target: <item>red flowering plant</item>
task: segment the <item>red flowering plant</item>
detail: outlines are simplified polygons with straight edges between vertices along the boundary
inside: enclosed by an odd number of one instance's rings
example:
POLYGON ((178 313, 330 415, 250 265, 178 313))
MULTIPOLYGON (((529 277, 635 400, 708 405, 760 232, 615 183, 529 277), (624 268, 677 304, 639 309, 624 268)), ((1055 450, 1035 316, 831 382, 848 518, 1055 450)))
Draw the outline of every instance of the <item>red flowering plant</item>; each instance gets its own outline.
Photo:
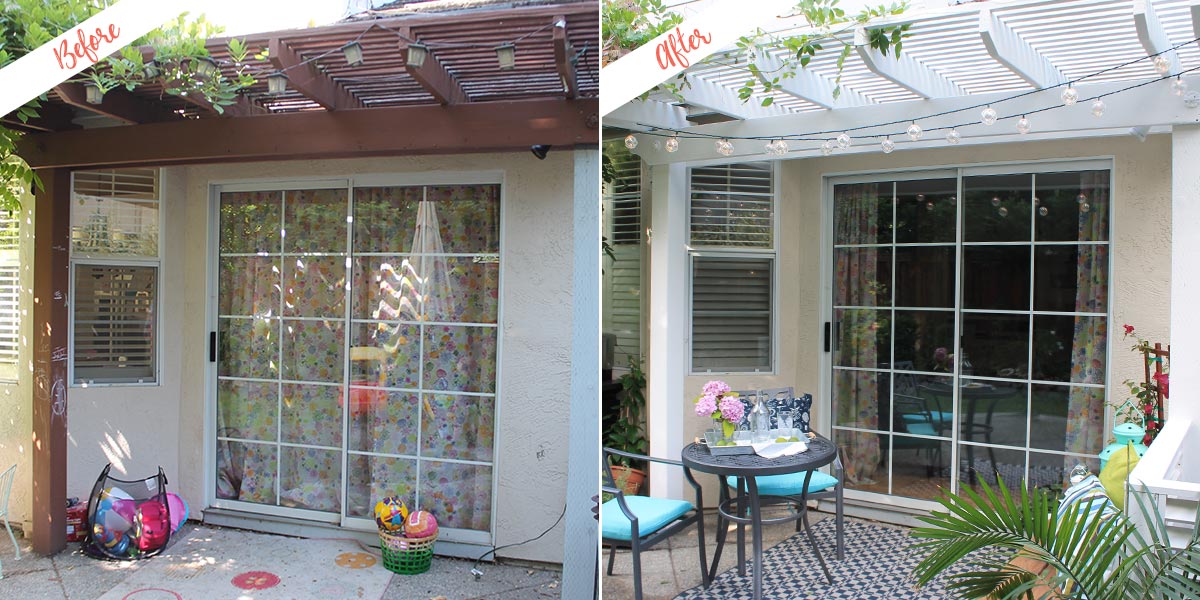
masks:
POLYGON ((1142 443, 1149 446, 1163 426, 1163 408, 1160 404, 1160 390, 1162 399, 1169 398, 1169 355, 1160 355, 1157 348, 1138 334, 1133 326, 1124 324, 1123 340, 1133 338, 1134 342, 1130 349, 1142 356, 1148 367, 1155 366, 1154 371, 1146 381, 1135 381, 1129 378, 1122 383, 1129 388, 1131 397, 1120 405, 1112 404, 1116 409, 1116 415, 1124 417, 1126 422, 1140 423, 1146 431, 1142 443))

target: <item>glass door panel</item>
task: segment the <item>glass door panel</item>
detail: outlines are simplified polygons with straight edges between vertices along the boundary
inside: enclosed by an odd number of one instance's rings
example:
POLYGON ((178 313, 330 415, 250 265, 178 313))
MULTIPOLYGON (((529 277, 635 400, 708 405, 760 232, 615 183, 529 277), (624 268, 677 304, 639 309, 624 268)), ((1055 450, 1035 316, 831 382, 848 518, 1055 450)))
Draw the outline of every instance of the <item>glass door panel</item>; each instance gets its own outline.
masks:
POLYGON ((1105 388, 1107 377, 1109 171, 1073 171, 834 185, 832 392, 834 437, 847 446, 848 488, 918 498, 934 498, 938 489, 1002 480, 1013 490, 1025 479, 1032 486, 1061 486, 1074 464, 1092 465, 1104 439, 1105 388))

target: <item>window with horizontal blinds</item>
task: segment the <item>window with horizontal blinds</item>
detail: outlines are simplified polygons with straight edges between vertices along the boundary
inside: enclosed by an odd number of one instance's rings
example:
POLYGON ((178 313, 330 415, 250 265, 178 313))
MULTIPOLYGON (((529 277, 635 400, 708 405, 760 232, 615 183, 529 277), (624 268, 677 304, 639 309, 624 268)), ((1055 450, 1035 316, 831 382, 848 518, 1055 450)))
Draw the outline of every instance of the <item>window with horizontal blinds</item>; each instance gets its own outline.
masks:
POLYGON ((759 372, 772 370, 772 290, 774 258, 768 257, 696 255, 692 257, 692 370, 696 372, 712 371, 731 372, 759 372))
POLYGON ((694 168, 690 169, 690 238, 692 246, 710 246, 769 249, 773 248, 773 190, 772 162, 752 162, 694 168))
POLYGON ((20 287, 19 250, 19 219, 14 215, 0 217, 0 379, 15 380, 17 376, 20 319, 19 306, 20 287))
POLYGON ((642 163, 639 157, 628 151, 621 141, 605 144, 604 151, 610 170, 611 180, 604 183, 605 236, 611 246, 605 262, 603 274, 604 293, 603 332, 615 335, 614 364, 622 367, 629 364, 630 359, 641 359, 642 307, 642 163))
POLYGON ((154 257, 158 256, 159 214, 159 169, 125 168, 77 172, 73 174, 73 200, 71 218, 73 256, 127 256, 154 257))
POLYGON ((156 364, 155 336, 158 267, 149 266, 129 266, 76 264, 73 301, 74 331, 74 383, 104 382, 115 383, 148 382, 155 380, 156 364))

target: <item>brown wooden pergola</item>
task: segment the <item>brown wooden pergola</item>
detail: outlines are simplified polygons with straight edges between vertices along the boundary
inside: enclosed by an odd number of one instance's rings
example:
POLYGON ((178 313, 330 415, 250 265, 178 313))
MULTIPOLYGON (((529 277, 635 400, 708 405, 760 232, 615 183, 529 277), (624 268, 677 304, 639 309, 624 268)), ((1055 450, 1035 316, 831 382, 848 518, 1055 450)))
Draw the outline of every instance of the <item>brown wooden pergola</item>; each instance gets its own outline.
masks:
MULTIPOLYGON (((39 374, 33 390, 33 548, 47 555, 64 549, 67 454, 66 398, 69 385, 67 360, 71 171, 84 168, 181 165, 206 163, 510 151, 526 151, 533 145, 569 147, 598 145, 598 4, 593 1, 563 1, 522 7, 501 7, 354 19, 328 26, 241 36, 253 53, 267 49, 268 59, 246 59, 259 80, 221 114, 200 97, 167 95, 160 84, 107 92, 100 104, 89 104, 83 84, 65 83, 51 91, 38 119, 22 124, 9 114, 0 123, 29 131, 19 144, 19 155, 38 172, 43 184, 36 192, 34 295, 34 366, 39 374), (289 84, 283 93, 269 93, 267 75, 285 71, 289 84), (363 64, 350 66, 341 49, 352 41, 362 47, 363 64), (512 43, 515 60, 511 68, 501 68, 496 47, 512 43), (413 45, 427 51, 420 66, 407 61, 413 45)), ((233 73, 225 39, 212 39, 207 47, 224 72, 233 73)))

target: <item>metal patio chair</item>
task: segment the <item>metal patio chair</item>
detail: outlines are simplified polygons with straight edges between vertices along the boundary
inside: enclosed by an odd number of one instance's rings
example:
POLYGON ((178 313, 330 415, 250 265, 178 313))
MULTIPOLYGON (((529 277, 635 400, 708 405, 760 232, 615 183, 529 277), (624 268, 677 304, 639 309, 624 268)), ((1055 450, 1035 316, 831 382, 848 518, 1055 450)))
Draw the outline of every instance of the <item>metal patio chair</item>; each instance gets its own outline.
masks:
MULTIPOLYGON (((0 518, 4 519, 4 525, 13 544, 16 554, 16 560, 20 560, 20 548, 15 536, 10 526, 8 518, 9 502, 12 486, 15 476, 17 465, 15 463, 0 475, 0 518)), ((3 576, 2 565, 0 565, 0 580, 3 576)))
MULTIPOLYGON (((830 467, 830 473, 814 471, 809 482, 807 498, 811 500, 833 500, 835 506, 836 558, 840 561, 844 559, 844 483, 843 454, 839 447, 837 457, 830 467)), ((806 472, 793 473, 756 478, 759 493, 765 495, 798 497, 802 494, 806 472)), ((811 406, 811 396, 807 394, 797 398, 792 387, 760 389, 768 401, 780 407, 793 410, 800 406, 811 406)), ((737 490, 737 477, 727 477, 721 491, 721 501, 726 499, 730 489, 737 490)), ((756 390, 738 392, 748 413, 750 409, 749 398, 755 396, 756 390)), ((772 410, 771 425, 777 427, 778 410, 772 410)), ((795 527, 797 532, 801 531, 803 523, 798 520, 795 527)), ((802 422, 798 414, 796 420, 797 426, 802 422)), ((723 522, 719 519, 717 527, 724 527, 723 522)), ((808 419, 804 417, 803 422, 807 423, 808 419)))
POLYGON ((602 491, 613 496, 601 506, 600 515, 603 545, 610 547, 607 574, 612 575, 617 548, 630 548, 632 555, 635 600, 642 600, 641 563, 641 552, 685 529, 694 523, 697 528, 699 554, 703 585, 707 588, 710 584, 705 547, 702 490, 689 469, 677 461, 634 454, 608 448, 603 448, 603 480, 602 491), (610 468, 609 457, 614 455, 652 462, 681 466, 688 482, 696 491, 695 504, 683 500, 627 495, 616 486, 610 468))

